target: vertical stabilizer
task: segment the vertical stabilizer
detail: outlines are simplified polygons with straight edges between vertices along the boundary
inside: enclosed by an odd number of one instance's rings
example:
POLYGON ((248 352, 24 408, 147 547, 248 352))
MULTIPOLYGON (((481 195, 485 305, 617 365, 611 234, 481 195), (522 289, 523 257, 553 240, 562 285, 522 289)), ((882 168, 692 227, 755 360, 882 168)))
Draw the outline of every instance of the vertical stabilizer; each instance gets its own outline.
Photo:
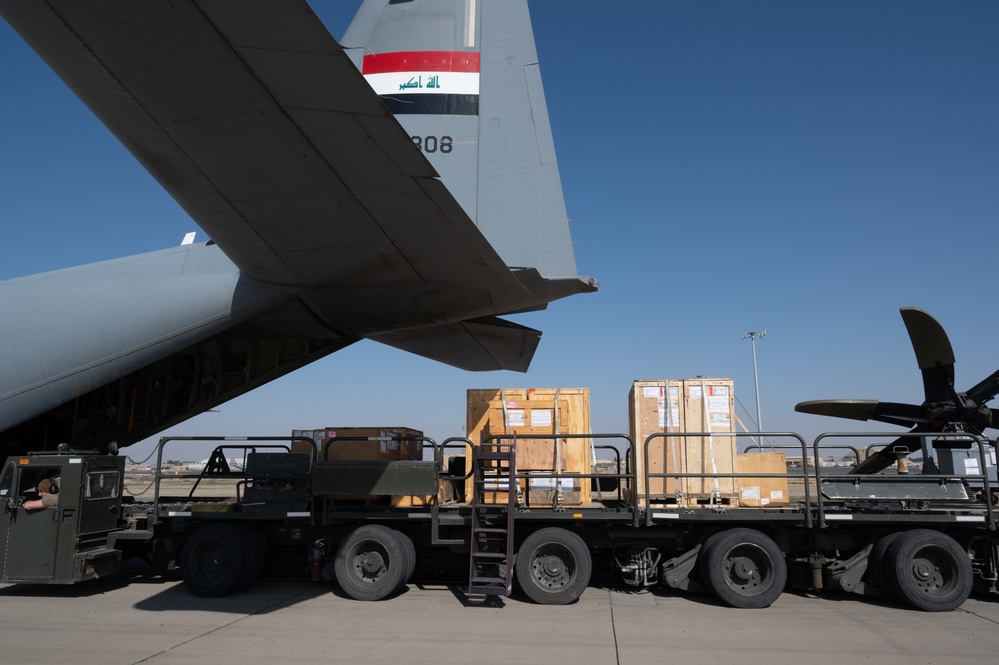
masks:
POLYGON ((366 0, 343 38, 343 44, 362 73, 440 174, 443 182, 509 267, 537 269, 544 277, 575 277, 576 267, 530 17, 526 0, 366 0))

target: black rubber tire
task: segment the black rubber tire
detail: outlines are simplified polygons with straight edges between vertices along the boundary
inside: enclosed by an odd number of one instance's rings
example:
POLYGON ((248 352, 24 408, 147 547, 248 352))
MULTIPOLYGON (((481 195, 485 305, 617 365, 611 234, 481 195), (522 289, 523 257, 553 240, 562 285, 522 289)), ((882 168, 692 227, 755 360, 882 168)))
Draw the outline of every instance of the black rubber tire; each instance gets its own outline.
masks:
POLYGON ((723 531, 714 533, 708 536, 702 544, 698 554, 697 565, 702 584, 714 595, 714 590, 708 570, 707 557, 709 551, 713 545, 724 532, 723 531))
POLYGON ((867 583, 877 587, 885 597, 898 600, 897 591, 893 589, 886 573, 889 566, 888 553, 892 546, 905 532, 897 531, 882 535, 875 542, 868 559, 868 565, 865 577, 867 583))
POLYGON ((969 556, 954 539, 943 533, 926 529, 916 529, 904 533, 891 547, 886 573, 891 585, 898 593, 898 599, 918 609, 931 612, 951 611, 961 606, 970 595, 973 583, 973 573, 969 556))
POLYGON ((233 525, 239 530, 247 560, 244 571, 237 588, 242 589, 247 588, 258 579, 263 569, 265 561, 265 541, 263 535, 247 525, 233 525))
POLYGON ((416 549, 411 538, 401 531, 395 530, 396 534, 405 557, 405 566, 403 578, 400 586, 403 586, 409 582, 415 570, 416 562, 416 549))
POLYGON ((515 567, 516 578, 522 590, 531 600, 544 605, 565 605, 577 600, 589 584, 592 570, 591 555, 586 545, 578 535, 561 528, 550 527, 534 532, 525 539, 517 553, 515 567))
POLYGON ((382 525, 365 525, 354 530, 340 545, 337 551, 334 564, 337 580, 343 590, 353 599, 365 601, 381 600, 398 590, 403 585, 408 564, 398 532, 382 525))
POLYGON ((256 565, 254 555, 247 551, 246 528, 231 524, 221 523, 202 525, 184 542, 180 555, 181 576, 188 589, 197 596, 208 597, 220 597, 239 589, 250 582, 248 570, 252 570, 256 565))
POLYGON ((784 556, 773 540, 761 532, 746 528, 735 528, 720 533, 710 543, 704 565, 709 588, 722 601, 736 608, 760 608, 769 606, 781 595, 787 580, 787 568, 784 556))

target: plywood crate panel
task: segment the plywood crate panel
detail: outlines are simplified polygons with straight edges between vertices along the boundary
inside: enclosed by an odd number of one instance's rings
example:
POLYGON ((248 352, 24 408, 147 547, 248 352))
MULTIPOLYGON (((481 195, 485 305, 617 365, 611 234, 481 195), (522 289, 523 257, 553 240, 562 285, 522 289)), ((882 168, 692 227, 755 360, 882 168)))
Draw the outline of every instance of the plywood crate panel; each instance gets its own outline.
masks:
MULTIPOLYGON (((787 506, 789 502, 788 478, 761 478, 745 477, 738 480, 740 506, 787 506)), ((755 452, 737 454, 737 473, 747 473, 787 474, 786 455, 780 452, 755 452)))
MULTIPOLYGON (((467 395, 466 430, 468 438, 477 446, 489 437, 497 435, 551 435, 553 437, 535 440, 517 439, 516 465, 519 473, 534 471, 585 474, 591 473, 591 440, 587 438, 559 438, 555 434, 588 434, 590 429, 589 388, 512 388, 508 389, 468 389, 467 395)), ((576 479, 580 486, 578 492, 562 493, 565 505, 577 505, 590 502, 590 481, 582 482, 576 479)), ((466 483, 466 496, 471 496, 472 482, 470 478, 466 483)))
MULTIPOLYGON (((733 380, 725 378, 701 379, 683 379, 683 425, 686 432, 705 432, 716 433, 735 432, 733 380)), ((735 437, 688 437, 680 446, 686 453, 683 463, 684 473, 706 473, 733 474, 736 468, 737 441, 735 437), (714 452, 714 464, 712 464, 712 448, 714 452)), ((711 493, 715 487, 715 478, 687 478, 684 494, 703 495, 711 493)), ((734 478, 717 478, 717 484, 722 495, 735 496, 736 484, 734 478)))
MULTIPOLYGON (((683 385, 681 380, 635 380, 629 394, 629 409, 630 435, 636 447, 636 480, 638 497, 645 496, 645 464, 644 443, 651 434, 682 431, 680 401, 683 385)), ((678 450, 677 437, 657 437, 649 442, 648 455, 649 461, 648 472, 653 473, 682 473, 683 454, 678 450)), ((649 494, 654 497, 673 496, 676 490, 676 478, 649 478, 649 494)))

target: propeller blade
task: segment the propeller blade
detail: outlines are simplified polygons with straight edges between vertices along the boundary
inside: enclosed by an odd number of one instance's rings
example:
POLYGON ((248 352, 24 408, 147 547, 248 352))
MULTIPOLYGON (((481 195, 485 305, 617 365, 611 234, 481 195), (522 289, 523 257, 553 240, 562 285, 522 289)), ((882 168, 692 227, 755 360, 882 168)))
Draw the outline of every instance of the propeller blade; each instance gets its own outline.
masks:
POLYGON ((878 400, 815 400, 798 403, 795 407, 796 412, 866 421, 870 419, 875 413, 879 404, 878 400))
MULTIPOLYGON (((921 439, 917 437, 902 436, 871 455, 857 466, 850 470, 849 474, 875 474, 895 464, 897 460, 897 452, 911 453, 921 448, 921 439)), ((919 428, 915 428, 910 433, 916 433, 919 428)))
MULTIPOLYGON (((997 371, 967 391, 966 395, 978 405, 983 405, 993 399, 999 392, 999 371, 997 371)), ((999 423, 994 414, 993 419, 993 423, 999 423)))
POLYGON ((954 366, 955 358, 951 344, 942 326, 929 313, 917 308, 901 308, 900 312, 909 335, 919 368, 922 372, 925 401, 937 403, 952 400, 954 392, 954 366))
POLYGON ((946 333, 943 328, 933 317, 923 310, 916 308, 901 308, 900 312, 909 335, 916 356, 918 367, 924 369, 941 365, 953 365, 955 361, 953 350, 946 333))
POLYGON ((870 420, 911 427, 917 424, 931 422, 922 406, 873 400, 816 400, 799 403, 795 407, 796 411, 806 413, 865 421, 870 420))

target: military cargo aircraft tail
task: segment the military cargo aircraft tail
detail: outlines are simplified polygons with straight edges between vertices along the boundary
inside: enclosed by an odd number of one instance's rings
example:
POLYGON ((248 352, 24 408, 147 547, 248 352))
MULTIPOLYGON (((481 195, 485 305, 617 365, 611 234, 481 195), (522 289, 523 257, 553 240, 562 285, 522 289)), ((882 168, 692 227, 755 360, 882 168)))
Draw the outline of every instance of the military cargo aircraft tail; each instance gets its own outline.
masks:
POLYGON ((442 181, 508 266, 536 268, 545 277, 576 276, 576 269, 550 123, 527 3, 474 0, 425 0, 405 2, 367 0, 348 29, 342 43, 352 60, 441 176, 442 181))
POLYGON ((76 440, 88 418, 113 403, 119 410, 121 444, 142 439, 361 339, 371 339, 467 370, 528 369, 541 332, 498 318, 504 314, 542 309, 552 300, 597 289, 595 280, 577 276, 526 2, 502 0, 369 0, 363 4, 341 47, 303 0, 276 0, 248 5, 238 0, 129 0, 24 2, 0 0, 0 13, 213 240, 133 257, 0 282, 0 454, 53 448, 61 442, 96 446, 76 440))

